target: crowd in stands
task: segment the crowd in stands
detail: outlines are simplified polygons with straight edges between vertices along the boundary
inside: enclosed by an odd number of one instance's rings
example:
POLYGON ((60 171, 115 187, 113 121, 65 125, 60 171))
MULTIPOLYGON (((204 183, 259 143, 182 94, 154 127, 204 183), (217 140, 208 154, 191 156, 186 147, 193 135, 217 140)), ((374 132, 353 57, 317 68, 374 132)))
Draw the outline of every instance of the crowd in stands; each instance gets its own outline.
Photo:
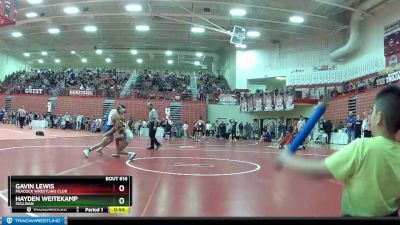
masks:
MULTIPOLYGON (((6 76, 4 80, 1 84, 1 88, 3 93, 8 91, 8 94, 24 94, 26 89, 43 89, 43 94, 63 94, 64 91, 69 89, 84 90, 92 90, 109 91, 110 93, 121 90, 122 87, 129 78, 130 74, 116 71, 115 69, 101 68, 95 68, 91 69, 87 68, 88 69, 60 69, 56 70, 52 69, 35 69, 18 71, 6 76)), ((104 95, 107 93, 101 93, 104 95)))
MULTIPOLYGON (((120 72, 115 69, 98 67, 100 68, 68 69, 40 69, 24 70, 18 71, 6 76, 4 80, 0 84, 0 93, 15 94, 25 94, 25 89, 42 89, 41 94, 62 95, 68 95, 70 90, 93 90, 95 95, 101 97, 118 97, 132 73, 128 72, 120 72)), ((192 91, 190 85, 191 74, 177 73, 165 71, 161 72, 153 72, 149 70, 145 70, 144 72, 140 72, 136 81, 128 91, 126 97, 140 98, 145 99, 188 100, 192 100, 192 91)), ((211 73, 205 72, 198 72, 195 76, 198 80, 198 94, 197 99, 202 101, 207 98, 214 99, 218 98, 219 94, 230 92, 230 88, 224 76, 221 75, 217 76, 211 73)))

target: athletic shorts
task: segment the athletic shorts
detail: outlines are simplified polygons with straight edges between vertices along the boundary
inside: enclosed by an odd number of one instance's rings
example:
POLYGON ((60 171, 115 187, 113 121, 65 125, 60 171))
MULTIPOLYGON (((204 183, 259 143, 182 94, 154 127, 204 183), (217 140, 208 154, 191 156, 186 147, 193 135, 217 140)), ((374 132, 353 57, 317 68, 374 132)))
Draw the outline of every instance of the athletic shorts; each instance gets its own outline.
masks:
POLYGON ((133 139, 133 134, 131 130, 129 129, 125 129, 126 141, 127 144, 131 143, 133 139))
POLYGON ((111 130, 112 128, 113 130, 113 125, 106 125, 105 128, 104 132, 106 133, 107 132, 111 130))

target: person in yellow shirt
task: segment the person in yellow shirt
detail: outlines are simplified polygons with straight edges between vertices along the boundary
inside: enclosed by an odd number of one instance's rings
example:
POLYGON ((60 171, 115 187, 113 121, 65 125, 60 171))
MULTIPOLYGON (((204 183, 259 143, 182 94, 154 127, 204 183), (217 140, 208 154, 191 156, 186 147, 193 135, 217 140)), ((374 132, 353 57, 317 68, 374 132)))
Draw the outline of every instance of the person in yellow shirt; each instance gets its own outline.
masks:
POLYGON ((358 139, 337 152, 329 156, 323 161, 311 161, 294 155, 286 151, 277 159, 277 165, 281 168, 286 168, 305 175, 318 178, 333 178, 344 183, 344 189, 342 195, 342 216, 348 216, 371 217, 397 217, 400 204, 400 143, 396 142, 396 135, 400 129, 400 88, 397 86, 388 86, 379 92, 376 98, 371 119, 373 138, 358 139))

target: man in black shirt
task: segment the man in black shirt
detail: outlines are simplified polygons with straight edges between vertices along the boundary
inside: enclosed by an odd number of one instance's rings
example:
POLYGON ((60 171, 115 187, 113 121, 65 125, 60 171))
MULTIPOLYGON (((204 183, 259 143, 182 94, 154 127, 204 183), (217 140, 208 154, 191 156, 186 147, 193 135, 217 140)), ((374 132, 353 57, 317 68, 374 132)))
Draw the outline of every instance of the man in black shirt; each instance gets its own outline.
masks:
POLYGON ((231 141, 235 141, 236 143, 237 139, 236 134, 237 122, 233 119, 230 120, 231 126, 231 133, 232 137, 231 141))

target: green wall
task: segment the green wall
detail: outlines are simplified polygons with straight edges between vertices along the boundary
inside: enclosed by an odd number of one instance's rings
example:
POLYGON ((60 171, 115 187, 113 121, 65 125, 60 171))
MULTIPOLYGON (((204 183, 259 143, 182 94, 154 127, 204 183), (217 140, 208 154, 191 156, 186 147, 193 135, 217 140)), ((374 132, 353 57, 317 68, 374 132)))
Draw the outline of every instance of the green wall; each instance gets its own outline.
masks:
POLYGON ((6 75, 7 75, 19 70, 27 68, 26 67, 26 63, 21 60, 17 59, 16 57, 12 56, 6 52, 0 52, 0 80, 3 81, 6 75))

